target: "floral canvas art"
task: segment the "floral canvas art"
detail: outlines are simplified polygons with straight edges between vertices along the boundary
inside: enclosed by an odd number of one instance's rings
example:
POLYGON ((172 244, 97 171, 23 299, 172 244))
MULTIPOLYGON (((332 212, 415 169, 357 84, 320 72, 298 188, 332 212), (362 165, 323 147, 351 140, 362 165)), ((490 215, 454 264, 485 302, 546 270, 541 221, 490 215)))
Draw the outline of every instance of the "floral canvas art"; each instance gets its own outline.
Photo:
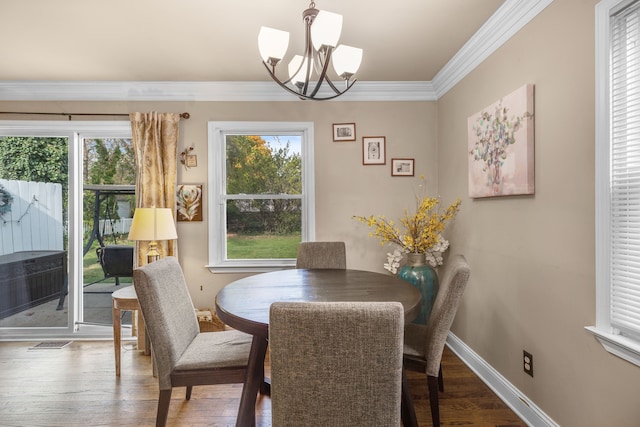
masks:
POLYGON ((534 194, 534 85, 527 84, 468 118, 468 170, 469 196, 473 198, 513 195, 534 194))
POLYGON ((177 221, 202 221, 202 185, 197 184, 195 185, 179 185, 177 191, 176 197, 177 201, 177 221))

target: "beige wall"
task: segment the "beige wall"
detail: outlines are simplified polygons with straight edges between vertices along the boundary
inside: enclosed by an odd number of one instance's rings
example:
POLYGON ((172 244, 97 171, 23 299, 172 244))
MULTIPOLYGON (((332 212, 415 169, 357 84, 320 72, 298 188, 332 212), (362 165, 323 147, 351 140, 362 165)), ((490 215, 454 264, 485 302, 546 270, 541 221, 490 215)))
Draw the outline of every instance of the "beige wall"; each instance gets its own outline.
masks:
POLYGON ((594 73, 595 1, 557 0, 453 89, 438 101, 438 142, 439 190, 444 197, 463 196, 463 206, 450 235, 453 248, 467 255, 472 271, 471 280, 453 327, 454 333, 562 426, 640 426, 640 407, 637 396, 640 379, 640 368, 607 353, 583 327, 595 324, 594 215, 594 73), (466 118, 526 83, 535 84, 535 195, 472 200, 468 198, 466 118), (522 371, 522 349, 533 353, 535 377, 531 378, 522 371))
MULTIPOLYGON (((353 215, 385 214, 392 218, 399 217, 405 207, 413 208, 414 192, 418 188, 419 174, 424 174, 430 192, 435 192, 437 186, 436 147, 436 104, 431 102, 305 102, 269 102, 224 102, 0 102, 0 111, 24 111, 124 113, 132 111, 159 111, 190 112, 191 118, 181 122, 179 151, 191 144, 195 146, 194 154, 198 155, 198 167, 185 170, 182 166, 178 170, 178 183, 203 183, 207 192, 207 121, 310 121, 314 123, 314 140, 316 203, 316 240, 342 240, 346 242, 348 268, 385 272, 381 265, 386 261, 387 248, 381 248, 375 240, 369 237, 366 226, 352 219, 353 215), (362 166, 362 136, 386 136, 387 165, 362 166), (415 158, 416 177, 390 177, 390 161, 392 157, 415 158), (357 141, 353 142, 332 142, 332 123, 356 122, 357 141)), ((178 223, 179 258, 184 270, 195 305, 199 307, 213 307, 215 295, 224 285, 242 276, 235 274, 212 274, 204 267, 208 262, 208 207, 205 207, 203 223, 178 223)), ((14 116, 0 115, 0 120, 16 120, 14 116)), ((205 204, 209 200, 205 193, 205 204)))
MULTIPOLYGON (((465 253, 472 267, 472 277, 454 325, 454 333, 562 426, 638 426, 640 417, 637 392, 640 381, 640 369, 604 351, 583 327, 595 323, 594 232, 594 0, 557 0, 437 102, 398 102, 168 103, 18 103, 0 102, 0 110, 123 112, 136 111, 188 111, 192 117, 181 125, 181 147, 194 143, 199 167, 187 171, 179 169, 178 183, 204 183, 207 189, 207 120, 257 120, 312 121, 315 125, 316 197, 317 240, 346 240, 349 268, 381 271, 387 250, 368 237, 366 227, 352 220, 351 215, 380 213, 396 219, 405 207, 411 207, 418 178, 390 178, 390 166, 361 166, 361 136, 387 136, 387 163, 391 157, 415 157, 417 175, 425 174, 430 194, 440 193, 445 201, 462 198, 461 212, 448 232, 453 251, 465 253), (473 200, 468 198, 466 118, 527 82, 535 85, 535 146, 536 195, 473 200), (331 142, 331 123, 356 122, 358 142, 331 142), (522 371, 521 360, 523 348, 535 355, 535 378, 531 378, 522 371)), ((180 257, 196 306, 211 307, 217 290, 239 275, 210 273, 207 269, 207 209, 203 223, 178 223, 180 257)))

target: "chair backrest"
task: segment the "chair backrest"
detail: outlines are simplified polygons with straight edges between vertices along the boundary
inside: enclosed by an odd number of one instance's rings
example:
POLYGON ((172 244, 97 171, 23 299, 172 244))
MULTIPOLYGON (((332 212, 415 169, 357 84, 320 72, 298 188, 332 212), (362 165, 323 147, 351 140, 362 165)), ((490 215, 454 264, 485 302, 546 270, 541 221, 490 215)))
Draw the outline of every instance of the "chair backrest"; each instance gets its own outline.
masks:
POLYGON ((425 352, 427 362, 426 375, 438 377, 440 363, 446 340, 448 334, 470 275, 470 268, 464 256, 460 254, 450 256, 445 263, 440 282, 438 291, 427 326, 427 336, 425 352))
POLYGON ((344 242, 303 242, 299 244, 297 253, 296 268, 303 269, 346 269, 346 251, 344 242))
POLYGON ((177 361, 192 341, 199 333, 199 326, 191 299, 187 289, 182 269, 175 257, 167 257, 133 270, 133 277, 134 285, 145 322, 149 338, 152 345, 158 376, 160 390, 171 389, 170 375, 177 361))
POLYGON ((274 427, 293 426, 400 426, 404 312, 402 304, 394 302, 282 302, 272 304, 270 311, 269 338, 271 374, 272 423, 274 427))

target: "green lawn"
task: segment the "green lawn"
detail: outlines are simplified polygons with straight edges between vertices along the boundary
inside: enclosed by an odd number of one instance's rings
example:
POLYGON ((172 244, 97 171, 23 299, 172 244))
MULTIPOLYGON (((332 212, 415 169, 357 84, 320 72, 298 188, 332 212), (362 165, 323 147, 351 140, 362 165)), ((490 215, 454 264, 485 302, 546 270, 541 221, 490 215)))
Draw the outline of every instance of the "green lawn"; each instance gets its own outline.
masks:
MULTIPOLYGON (((228 259, 266 259, 273 258, 277 259, 296 258, 297 254, 297 247, 301 240, 301 233, 286 235, 259 235, 243 236, 235 235, 227 237, 228 247, 228 259)), ((104 274, 100 265, 97 260, 96 249, 99 245, 96 240, 83 259, 83 280, 85 285, 91 283, 95 282, 103 278, 104 274)), ((121 244, 134 243, 133 242, 126 242, 121 244)))
POLYGON ((227 235, 227 259, 264 259, 275 258, 279 259, 288 258, 296 258, 297 254, 297 247, 301 240, 301 233, 297 233, 286 235, 255 235, 251 236, 231 235, 227 235))

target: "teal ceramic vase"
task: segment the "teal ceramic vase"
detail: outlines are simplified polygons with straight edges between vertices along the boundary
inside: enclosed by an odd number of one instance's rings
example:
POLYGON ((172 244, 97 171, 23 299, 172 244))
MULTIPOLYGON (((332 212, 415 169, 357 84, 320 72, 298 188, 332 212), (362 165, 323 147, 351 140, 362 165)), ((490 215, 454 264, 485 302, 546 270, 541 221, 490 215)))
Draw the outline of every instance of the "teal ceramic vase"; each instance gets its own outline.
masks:
POLYGON ((401 267, 398 273, 398 277, 410 283, 418 289, 422 295, 421 310, 419 315, 413 323, 427 324, 438 289, 438 278, 435 270, 425 262, 425 258, 424 254, 418 253, 408 253, 407 264, 401 267))

